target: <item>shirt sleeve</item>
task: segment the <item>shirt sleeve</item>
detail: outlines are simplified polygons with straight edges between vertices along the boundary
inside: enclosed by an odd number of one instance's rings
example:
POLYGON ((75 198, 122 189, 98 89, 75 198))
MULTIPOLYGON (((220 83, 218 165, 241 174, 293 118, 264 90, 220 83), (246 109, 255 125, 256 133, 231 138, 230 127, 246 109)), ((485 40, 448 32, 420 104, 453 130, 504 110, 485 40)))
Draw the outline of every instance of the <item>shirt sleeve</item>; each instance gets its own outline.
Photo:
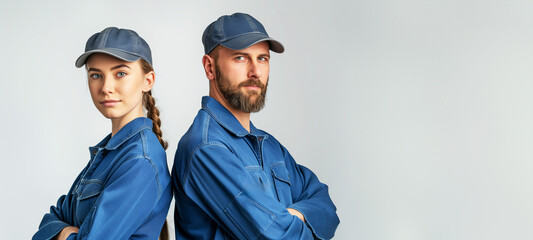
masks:
POLYGON ((336 208, 331 199, 328 192, 328 186, 320 182, 317 177, 312 171, 305 167, 297 164, 285 148, 282 147, 287 168, 291 177, 291 192, 294 203, 287 208, 292 208, 301 212, 305 219, 307 224, 317 239, 329 239, 333 238, 336 229, 340 221, 336 213, 336 208))
POLYGON ((188 173, 183 184, 183 188, 186 194, 215 221, 222 228, 235 239, 314 239, 311 230, 298 218, 290 214, 282 204, 264 192, 255 185, 250 184, 253 180, 240 160, 228 149, 224 145, 210 144, 201 147, 195 151, 190 160, 190 164, 188 173))
POLYGON ((50 213, 45 214, 40 224, 39 229, 32 238, 32 240, 48 240, 54 237, 64 228, 71 225, 70 221, 72 217, 72 213, 70 212, 71 200, 71 194, 67 195, 64 195, 59 198, 56 205, 50 207, 50 213))
POLYGON ((80 227, 78 234, 72 234, 68 239, 129 239, 139 226, 148 218, 160 195, 160 190, 156 178, 156 171, 153 165, 145 158, 134 158, 126 161, 115 171, 100 194, 95 204, 80 227))

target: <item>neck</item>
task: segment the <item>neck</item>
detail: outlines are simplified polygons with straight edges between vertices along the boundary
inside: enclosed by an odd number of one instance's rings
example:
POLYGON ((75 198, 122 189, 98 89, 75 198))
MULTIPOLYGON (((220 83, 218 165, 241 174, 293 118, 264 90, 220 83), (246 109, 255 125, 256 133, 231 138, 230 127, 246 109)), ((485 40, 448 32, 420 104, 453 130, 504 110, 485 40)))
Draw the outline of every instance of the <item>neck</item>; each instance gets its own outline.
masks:
POLYGON ((125 126, 128 122, 124 122, 123 119, 111 119, 112 123, 112 131, 111 136, 113 137, 121 128, 125 126))
POLYGON ((234 108, 229 108, 226 106, 225 106, 237 119, 244 128, 249 132, 250 132, 250 113, 247 113, 233 109, 234 108))
POLYGON ((112 125, 112 137, 123 127, 130 122, 139 117, 143 117, 142 109, 140 110, 131 112, 125 116, 117 118, 113 118, 111 119, 112 125))
POLYGON ((218 92, 213 92, 211 90, 209 96, 213 98, 223 105, 226 109, 230 111, 232 114, 247 131, 250 132, 250 113, 244 112, 241 111, 232 107, 226 100, 226 99, 221 96, 218 92))

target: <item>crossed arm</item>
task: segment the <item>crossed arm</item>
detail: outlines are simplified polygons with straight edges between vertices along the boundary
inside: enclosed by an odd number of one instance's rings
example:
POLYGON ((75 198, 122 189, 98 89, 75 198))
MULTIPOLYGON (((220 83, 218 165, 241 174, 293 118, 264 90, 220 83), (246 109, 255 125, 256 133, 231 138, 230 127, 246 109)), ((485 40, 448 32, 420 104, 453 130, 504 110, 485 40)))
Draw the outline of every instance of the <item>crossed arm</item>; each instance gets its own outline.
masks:
POLYGON ((74 226, 74 216, 72 210, 73 193, 72 192, 67 196, 62 196, 58 201, 57 205, 51 207, 51 211, 43 217, 38 231, 33 237, 34 240, 46 239, 56 239, 60 240, 69 239, 126 239, 143 223, 150 213, 156 203, 160 191, 155 180, 156 173, 152 165, 145 159, 131 159, 123 163, 110 178, 107 185, 100 193, 94 205, 83 222, 80 226, 74 226), (90 231, 93 229, 98 229, 98 231, 90 231))
POLYGON ((331 201, 327 192, 327 186, 319 182, 315 175, 309 170, 296 164, 290 155, 286 156, 287 169, 293 168, 294 170, 288 172, 291 176, 291 193, 295 203, 286 207, 272 196, 250 183, 254 181, 240 161, 231 151, 221 145, 214 144, 201 146, 192 156, 189 162, 189 172, 182 182, 185 193, 219 225, 234 238, 241 239, 257 239, 261 237, 265 239, 327 239, 331 238, 339 222, 335 207, 331 201))

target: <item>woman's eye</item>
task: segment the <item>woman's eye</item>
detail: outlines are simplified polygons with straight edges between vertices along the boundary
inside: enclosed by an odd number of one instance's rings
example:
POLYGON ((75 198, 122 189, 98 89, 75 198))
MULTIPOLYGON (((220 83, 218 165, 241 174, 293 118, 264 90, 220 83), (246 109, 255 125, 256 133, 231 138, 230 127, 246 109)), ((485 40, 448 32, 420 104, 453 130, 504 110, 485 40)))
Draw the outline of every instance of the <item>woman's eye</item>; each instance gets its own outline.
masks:
POLYGON ((101 78, 101 75, 99 74, 92 74, 91 73, 90 78, 95 79, 101 78))
POLYGON ((119 72, 118 74, 117 72, 117 77, 122 77, 126 75, 126 73, 124 72, 119 72))

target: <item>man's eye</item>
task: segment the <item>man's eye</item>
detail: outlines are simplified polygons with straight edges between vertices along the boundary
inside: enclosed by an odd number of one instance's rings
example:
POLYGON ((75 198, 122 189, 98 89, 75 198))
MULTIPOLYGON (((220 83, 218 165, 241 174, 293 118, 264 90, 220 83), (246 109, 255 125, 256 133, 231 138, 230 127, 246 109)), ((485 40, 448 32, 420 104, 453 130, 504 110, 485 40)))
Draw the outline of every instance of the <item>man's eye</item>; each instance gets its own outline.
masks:
POLYGON ((259 60, 262 61, 268 61, 268 58, 264 57, 259 57, 259 60))
POLYGON ((235 59, 240 61, 246 59, 242 56, 237 56, 235 59))
POLYGON ((92 74, 91 73, 90 78, 95 79, 101 78, 101 75, 99 74, 92 74))
POLYGON ((122 77, 126 75, 126 73, 122 72, 118 72, 117 75, 117 77, 122 77))

